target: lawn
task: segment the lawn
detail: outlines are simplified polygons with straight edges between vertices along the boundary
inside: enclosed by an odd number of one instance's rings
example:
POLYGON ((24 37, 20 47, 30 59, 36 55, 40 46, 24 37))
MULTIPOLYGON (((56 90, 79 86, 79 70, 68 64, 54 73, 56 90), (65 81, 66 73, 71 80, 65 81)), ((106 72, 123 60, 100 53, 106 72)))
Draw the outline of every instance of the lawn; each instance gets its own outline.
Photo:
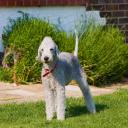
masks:
POLYGON ((72 99, 72 98, 67 100, 66 120, 61 122, 62 121, 57 121, 55 118, 53 121, 49 122, 45 120, 45 115, 44 102, 28 103, 20 104, 16 104, 0 105, 0 128, 128 128, 128 89, 124 90, 120 90, 112 94, 108 95, 98 96, 94 98, 96 105, 97 109, 97 113, 93 115, 88 113, 86 107, 84 106, 84 102, 83 98, 76 99, 72 99))

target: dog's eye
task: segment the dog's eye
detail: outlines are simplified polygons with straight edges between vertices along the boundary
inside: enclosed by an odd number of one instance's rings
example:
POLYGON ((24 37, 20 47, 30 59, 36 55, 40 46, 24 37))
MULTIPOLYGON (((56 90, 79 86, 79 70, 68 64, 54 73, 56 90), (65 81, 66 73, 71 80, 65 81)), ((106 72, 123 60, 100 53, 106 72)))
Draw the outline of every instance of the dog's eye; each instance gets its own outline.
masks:
POLYGON ((40 50, 43 51, 43 49, 40 50))
POLYGON ((55 49, 51 48, 50 51, 53 51, 55 49))

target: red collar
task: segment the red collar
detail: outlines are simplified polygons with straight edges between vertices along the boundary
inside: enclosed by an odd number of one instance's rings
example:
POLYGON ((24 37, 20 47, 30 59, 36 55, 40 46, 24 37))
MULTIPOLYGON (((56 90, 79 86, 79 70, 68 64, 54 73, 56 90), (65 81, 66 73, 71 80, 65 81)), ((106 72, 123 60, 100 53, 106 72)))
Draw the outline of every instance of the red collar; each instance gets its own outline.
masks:
POLYGON ((49 70, 51 69, 44 69, 45 73, 43 74, 43 78, 44 77, 48 75, 54 71, 57 66, 57 64, 54 64, 56 65, 52 68, 54 69, 49 70))

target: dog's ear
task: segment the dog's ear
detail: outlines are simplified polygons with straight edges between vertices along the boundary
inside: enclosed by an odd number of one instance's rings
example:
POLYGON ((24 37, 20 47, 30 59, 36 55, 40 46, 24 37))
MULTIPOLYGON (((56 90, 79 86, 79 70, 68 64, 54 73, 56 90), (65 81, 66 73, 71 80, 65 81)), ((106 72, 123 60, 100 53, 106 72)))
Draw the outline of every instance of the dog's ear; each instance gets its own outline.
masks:
POLYGON ((58 56, 60 52, 57 45, 56 46, 55 48, 56 54, 58 56))

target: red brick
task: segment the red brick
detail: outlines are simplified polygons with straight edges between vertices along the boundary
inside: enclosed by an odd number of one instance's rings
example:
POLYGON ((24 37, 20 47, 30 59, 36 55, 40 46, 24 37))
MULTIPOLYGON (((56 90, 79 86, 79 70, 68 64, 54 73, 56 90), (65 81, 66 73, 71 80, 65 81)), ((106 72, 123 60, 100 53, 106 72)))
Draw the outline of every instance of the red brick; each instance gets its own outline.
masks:
POLYGON ((112 13, 112 17, 124 17, 125 15, 125 11, 113 11, 112 13))
POLYGON ((7 5, 10 6, 15 6, 15 0, 8 0, 7 5))
POLYGON ((123 18, 119 18, 119 24, 121 24, 128 23, 128 18, 126 17, 121 17, 123 18))
POLYGON ((128 11, 125 11, 125 16, 128 17, 128 11))
POLYGON ((77 1, 79 0, 75 0, 74 4, 75 2, 75 5, 80 5, 82 2, 82 0, 77 1))
POLYGON ((62 0, 57 1, 59 0, 47 0, 47 6, 57 6, 62 4, 61 1, 62 0))
POLYGON ((87 0, 81 0, 79 3, 79 5, 83 5, 83 6, 88 4, 90 2, 87 0))
POLYGON ((124 0, 111 0, 112 3, 124 3, 126 1, 124 0))
POLYGON ((47 6, 47 0, 40 0, 40 6, 47 6))
POLYGON ((110 5, 106 5, 106 10, 110 11, 113 10, 118 10, 119 9, 119 5, 117 4, 108 4, 110 5))
POLYGON ((79 5, 86 5, 88 2, 88 0, 76 0, 76 3, 74 4, 79 5))
POLYGON ((101 4, 111 3, 111 0, 98 0, 98 3, 101 4))
POLYGON ((54 6, 58 5, 57 4, 61 6, 63 4, 63 0, 54 0, 53 3, 54 6))
POLYGON ((67 5, 65 6, 70 5, 71 2, 69 2, 73 0, 60 0, 59 3, 57 1, 57 0, 56 1, 56 3, 58 3, 60 6, 67 5))
POLYGON ((109 17, 111 18, 107 18, 107 24, 118 24, 118 18, 113 18, 109 17))
POLYGON ((67 5, 72 5, 74 3, 75 5, 75 0, 64 0, 65 3, 67 3, 67 5))
POLYGON ((24 6, 24 0, 15 0, 15 5, 18 6, 24 6))
POLYGON ((34 6, 40 6, 40 0, 31 0, 31 5, 34 6))
POLYGON ((63 6, 68 5, 69 5, 68 1, 69 2, 68 0, 60 0, 62 1, 62 5, 65 5, 63 6))
POLYGON ((119 4, 119 10, 128 10, 128 4, 119 4))
POLYGON ((93 10, 92 7, 92 6, 89 2, 89 4, 86 8, 87 12, 89 10, 93 10))
POLYGON ((92 5, 92 10, 96 10, 105 11, 106 10, 106 6, 104 5, 100 5, 96 4, 98 5, 92 5))
POLYGON ((72 1, 74 0, 69 0, 68 3, 68 5, 75 5, 76 4, 76 0, 72 1))
POLYGON ((122 0, 124 4, 125 3, 128 3, 128 0, 122 0))
POLYGON ((0 0, 0 6, 65 6, 63 5, 68 6, 68 5, 72 6, 82 5, 85 6, 88 2, 89 4, 90 0, 0 0))
POLYGON ((54 0, 46 0, 46 5, 48 6, 52 6, 54 4, 54 0))
POLYGON ((89 0, 48 0, 46 2, 48 7, 49 6, 61 6, 66 5, 64 6, 72 5, 70 6, 81 5, 87 5, 85 4, 89 2, 89 0))
POLYGON ((90 3, 90 0, 82 0, 82 5, 86 5, 90 3))
POLYGON ((89 0, 92 2, 90 3, 97 4, 98 4, 98 0, 89 0))
POLYGON ((24 0, 23 5, 26 6, 31 6, 32 4, 31 5, 31 0, 24 0))
POLYGON ((8 3, 7 0, 0 0, 0 6, 7 6, 8 3))
MULTIPOLYGON (((59 4, 62 6, 64 2, 62 1, 64 0, 59 0, 59 4)), ((56 0, 56 2, 57 2, 57 1, 56 0)))
POLYGON ((106 12, 108 11, 101 11, 100 14, 101 17, 111 17, 112 16, 112 12, 110 11, 106 12))

